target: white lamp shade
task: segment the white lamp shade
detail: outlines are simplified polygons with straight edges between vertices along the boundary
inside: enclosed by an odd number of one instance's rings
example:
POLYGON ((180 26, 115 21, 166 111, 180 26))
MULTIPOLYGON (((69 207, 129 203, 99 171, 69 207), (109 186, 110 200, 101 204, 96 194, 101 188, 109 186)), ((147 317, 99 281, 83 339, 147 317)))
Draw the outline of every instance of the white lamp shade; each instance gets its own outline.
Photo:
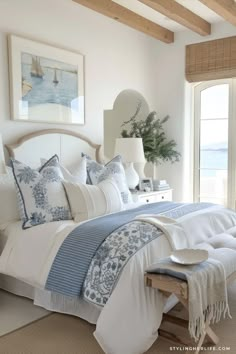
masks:
POLYGON ((6 169, 5 160, 3 146, 1 134, 0 135, 0 174, 4 174, 6 173, 6 169))
POLYGON ((115 155, 119 155, 118 154, 122 156, 122 161, 125 163, 133 162, 136 163, 146 162, 144 154, 142 138, 118 138, 116 139, 115 150, 115 155))

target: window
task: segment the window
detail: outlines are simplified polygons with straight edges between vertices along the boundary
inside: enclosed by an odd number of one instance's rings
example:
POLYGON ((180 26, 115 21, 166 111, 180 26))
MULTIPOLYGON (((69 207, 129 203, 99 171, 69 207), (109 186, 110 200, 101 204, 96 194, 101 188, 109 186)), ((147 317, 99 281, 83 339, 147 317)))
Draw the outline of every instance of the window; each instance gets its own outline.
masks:
POLYGON ((236 156, 235 152, 236 146, 234 141, 236 121, 233 104, 233 100, 235 89, 235 79, 227 79, 207 82, 197 85, 194 90, 195 136, 194 175, 194 201, 211 202, 231 207, 235 207, 235 186, 233 182, 235 180, 236 156))

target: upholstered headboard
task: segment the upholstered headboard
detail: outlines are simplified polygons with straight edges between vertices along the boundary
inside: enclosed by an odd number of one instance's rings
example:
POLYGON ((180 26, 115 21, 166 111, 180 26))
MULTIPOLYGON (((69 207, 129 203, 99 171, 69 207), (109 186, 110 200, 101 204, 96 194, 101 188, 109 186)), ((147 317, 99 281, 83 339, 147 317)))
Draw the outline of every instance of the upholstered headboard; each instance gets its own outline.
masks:
POLYGON ((103 157, 101 151, 101 145, 96 144, 86 137, 78 133, 72 131, 60 129, 49 129, 47 130, 43 130, 31 133, 23 136, 14 143, 10 145, 6 145, 6 147, 10 156, 35 168, 40 165, 40 158, 49 158, 55 154, 57 154, 62 164, 68 168, 72 166, 81 159, 81 152, 87 154, 99 162, 103 162, 103 157))

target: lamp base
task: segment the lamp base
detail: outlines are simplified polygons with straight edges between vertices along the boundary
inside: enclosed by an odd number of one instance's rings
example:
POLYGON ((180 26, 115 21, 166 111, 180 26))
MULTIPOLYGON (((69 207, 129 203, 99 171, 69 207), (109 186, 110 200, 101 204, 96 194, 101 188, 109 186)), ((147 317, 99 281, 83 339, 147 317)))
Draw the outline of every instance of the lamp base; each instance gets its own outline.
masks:
POLYGON ((146 160, 145 162, 137 163, 134 164, 135 169, 138 174, 140 179, 142 178, 146 178, 146 176, 144 170, 146 164, 146 160))
POLYGON ((129 189, 135 189, 136 187, 139 183, 139 176, 137 172, 135 170, 132 162, 128 164, 125 170, 126 178, 129 189))

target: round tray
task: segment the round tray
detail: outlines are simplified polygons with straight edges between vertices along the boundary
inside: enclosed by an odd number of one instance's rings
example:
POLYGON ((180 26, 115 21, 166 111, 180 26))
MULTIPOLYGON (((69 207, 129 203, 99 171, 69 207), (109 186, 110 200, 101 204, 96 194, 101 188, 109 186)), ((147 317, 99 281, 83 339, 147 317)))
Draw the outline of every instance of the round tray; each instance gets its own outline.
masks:
POLYGON ((191 265, 198 264, 207 260, 208 258, 208 251, 200 249, 181 249, 173 252, 172 253, 170 257, 173 262, 184 265, 191 265))

